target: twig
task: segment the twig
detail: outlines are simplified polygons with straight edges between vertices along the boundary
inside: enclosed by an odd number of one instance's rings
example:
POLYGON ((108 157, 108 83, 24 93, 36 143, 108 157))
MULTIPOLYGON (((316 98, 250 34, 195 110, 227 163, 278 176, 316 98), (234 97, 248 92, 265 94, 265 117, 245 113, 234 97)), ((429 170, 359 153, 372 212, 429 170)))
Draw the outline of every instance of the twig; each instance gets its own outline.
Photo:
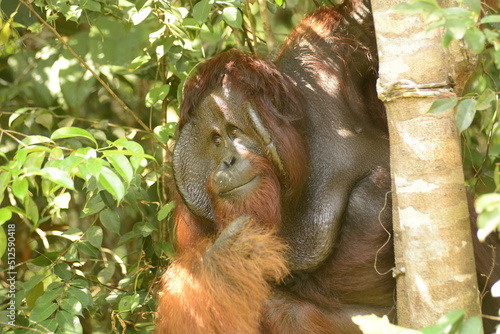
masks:
POLYGON ((273 51, 276 44, 273 33, 272 32, 270 20, 269 15, 267 8, 267 0, 258 0, 260 14, 263 25, 264 31, 266 38, 266 43, 268 50, 269 54, 273 51))
MULTIPOLYGON (((153 134, 153 131, 128 107, 124 101, 119 98, 115 92, 111 89, 107 83, 102 80, 98 74, 74 51, 64 39, 57 31, 54 27, 53 27, 36 12, 33 7, 24 0, 19 0, 22 4, 30 10, 40 21, 43 25, 47 27, 66 48, 96 79, 108 92, 120 105, 123 109, 131 115, 139 125, 149 133, 153 134)), ((166 148, 163 143, 159 142, 160 145, 164 148, 166 148)))

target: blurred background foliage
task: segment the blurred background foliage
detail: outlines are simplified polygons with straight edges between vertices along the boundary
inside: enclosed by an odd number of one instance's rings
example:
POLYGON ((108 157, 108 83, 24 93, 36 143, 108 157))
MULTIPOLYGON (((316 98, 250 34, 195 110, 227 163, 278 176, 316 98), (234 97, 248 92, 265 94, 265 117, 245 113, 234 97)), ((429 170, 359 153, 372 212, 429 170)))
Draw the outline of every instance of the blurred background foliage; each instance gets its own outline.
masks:
MULTIPOLYGON (((247 1, 237 0, 130 0, 0 0, 0 226, 0 328, 7 333, 132 333, 152 331, 155 311, 155 284, 173 252, 170 193, 171 175, 169 159, 183 84, 200 61, 234 47, 265 57, 272 57, 274 49, 267 46, 280 44, 305 15, 323 2, 291 0, 247 1), (10 298, 10 272, 16 277, 15 299, 10 298), (268 14, 273 36, 266 35, 263 25, 268 14), (12 316, 9 305, 15 305, 15 327, 9 326, 12 316), (15 243, 15 258, 11 247, 15 243)), ((484 40, 477 69, 469 86, 469 97, 476 100, 486 94, 484 109, 474 109, 471 123, 463 133, 465 169, 468 183, 475 192, 496 197, 499 189, 500 131, 498 125, 498 104, 500 77, 500 47, 498 22, 487 23, 490 33, 484 40)), ((500 213, 495 206, 485 205, 485 212, 497 212, 488 216, 500 223, 500 213)), ((485 26, 476 19, 467 24, 484 30, 485 26)))

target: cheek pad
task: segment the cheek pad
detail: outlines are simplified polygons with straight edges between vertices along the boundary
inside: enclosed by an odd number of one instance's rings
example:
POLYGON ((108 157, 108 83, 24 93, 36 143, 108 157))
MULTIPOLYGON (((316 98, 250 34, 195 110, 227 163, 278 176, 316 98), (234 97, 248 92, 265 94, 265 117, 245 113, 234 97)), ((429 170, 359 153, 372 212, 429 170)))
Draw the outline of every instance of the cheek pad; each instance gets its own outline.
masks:
POLYGON ((195 214, 213 221, 213 213, 206 187, 207 181, 211 172, 216 169, 216 162, 208 155, 207 142, 203 140, 199 129, 192 123, 187 123, 181 131, 174 150, 173 159, 174 178, 177 188, 189 209, 195 214))

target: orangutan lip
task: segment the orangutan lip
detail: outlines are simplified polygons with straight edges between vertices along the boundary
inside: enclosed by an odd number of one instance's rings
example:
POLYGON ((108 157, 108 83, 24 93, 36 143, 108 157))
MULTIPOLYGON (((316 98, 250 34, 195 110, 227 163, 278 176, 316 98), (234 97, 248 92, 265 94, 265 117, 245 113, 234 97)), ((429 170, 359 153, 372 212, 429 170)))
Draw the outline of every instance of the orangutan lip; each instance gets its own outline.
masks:
POLYGON ((228 196, 232 194, 233 193, 248 187, 252 187, 251 188, 258 184, 259 180, 260 182, 260 178, 258 175, 254 177, 249 181, 243 184, 237 186, 226 191, 220 192, 219 195, 222 196, 228 196))

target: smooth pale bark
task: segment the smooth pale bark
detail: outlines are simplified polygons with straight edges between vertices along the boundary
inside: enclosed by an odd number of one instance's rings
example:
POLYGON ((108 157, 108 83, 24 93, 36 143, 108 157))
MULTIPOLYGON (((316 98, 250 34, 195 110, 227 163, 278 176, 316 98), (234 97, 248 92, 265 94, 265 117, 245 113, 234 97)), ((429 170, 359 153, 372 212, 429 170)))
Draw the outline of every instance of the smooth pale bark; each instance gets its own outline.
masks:
POLYGON ((452 109, 439 115, 426 114, 435 99, 453 95, 450 78, 458 83, 454 89, 461 89, 471 62, 457 45, 445 50, 441 45, 441 34, 439 30, 426 31, 427 27, 420 16, 396 14, 390 10, 395 4, 404 1, 390 0, 372 0, 380 63, 379 94, 386 104, 391 144, 391 169, 393 184, 394 235, 395 239, 398 312, 398 323, 406 327, 418 329, 434 324, 443 314, 455 309, 465 309, 468 316, 480 315, 480 306, 463 173, 459 138, 452 109))

